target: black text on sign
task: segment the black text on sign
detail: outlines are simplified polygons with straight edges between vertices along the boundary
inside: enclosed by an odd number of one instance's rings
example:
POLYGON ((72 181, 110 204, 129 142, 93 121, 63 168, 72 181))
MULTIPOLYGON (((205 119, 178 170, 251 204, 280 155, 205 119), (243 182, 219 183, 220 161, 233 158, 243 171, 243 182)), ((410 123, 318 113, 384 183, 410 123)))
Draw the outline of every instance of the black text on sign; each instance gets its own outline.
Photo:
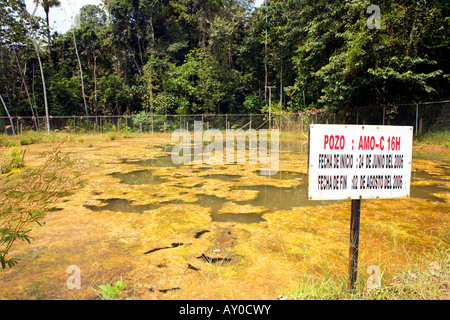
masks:
POLYGON ((411 164, 412 158, 412 138, 413 128, 401 126, 372 126, 350 125, 310 125, 308 172, 308 199, 315 200, 361 199, 378 198, 402 198, 409 197, 410 191, 411 164))

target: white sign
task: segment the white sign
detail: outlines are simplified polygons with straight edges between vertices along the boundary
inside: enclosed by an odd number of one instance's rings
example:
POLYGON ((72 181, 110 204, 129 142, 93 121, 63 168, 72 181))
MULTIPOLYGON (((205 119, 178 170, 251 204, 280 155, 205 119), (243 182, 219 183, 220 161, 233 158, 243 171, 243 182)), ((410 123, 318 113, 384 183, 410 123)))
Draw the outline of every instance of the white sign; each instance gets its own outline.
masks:
POLYGON ((308 182, 308 200, 368 199, 379 198, 409 198, 410 192, 413 127, 393 126, 343 125, 311 125, 309 135, 308 182))

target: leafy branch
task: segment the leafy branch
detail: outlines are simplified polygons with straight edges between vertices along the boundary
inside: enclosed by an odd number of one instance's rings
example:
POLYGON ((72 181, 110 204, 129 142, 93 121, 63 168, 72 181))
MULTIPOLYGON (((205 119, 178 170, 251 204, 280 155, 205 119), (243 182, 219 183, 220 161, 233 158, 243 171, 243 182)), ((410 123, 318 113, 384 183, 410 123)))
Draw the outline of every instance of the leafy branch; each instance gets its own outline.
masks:
MULTIPOLYGON (((123 282, 122 279, 122 275, 120 278, 114 286, 108 283, 104 285, 99 285, 99 289, 101 289, 100 293, 101 297, 105 300, 118 300, 120 299, 122 290, 124 290, 126 286, 123 282)), ((128 297, 126 300, 130 300, 128 297)))
POLYGON ((58 199, 69 191, 81 187, 83 183, 81 176, 84 169, 75 161, 69 159, 68 155, 61 152, 61 144, 53 150, 43 154, 46 158, 45 162, 41 167, 25 173, 18 182, 12 183, 10 180, 11 175, 6 178, 0 191, 0 262, 3 269, 7 266, 12 267, 20 260, 16 258, 10 258, 7 256, 12 246, 16 240, 26 241, 30 243, 31 238, 29 234, 31 230, 31 226, 35 224, 41 226, 41 222, 47 212, 49 212, 55 205, 58 199))

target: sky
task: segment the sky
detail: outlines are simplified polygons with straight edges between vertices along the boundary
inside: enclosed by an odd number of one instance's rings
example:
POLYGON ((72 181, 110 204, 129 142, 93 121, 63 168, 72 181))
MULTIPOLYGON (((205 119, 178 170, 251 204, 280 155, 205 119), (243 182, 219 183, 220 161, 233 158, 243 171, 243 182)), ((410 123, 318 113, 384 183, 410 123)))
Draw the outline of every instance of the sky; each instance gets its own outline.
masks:
MULTIPOLYGON (((59 33, 63 33, 67 31, 70 27, 72 23, 72 19, 82 6, 89 4, 98 5, 101 3, 101 0, 60 0, 61 4, 60 8, 54 8, 50 9, 49 14, 49 20, 50 26, 53 31, 57 31, 59 33)), ((25 0, 27 7, 28 12, 32 13, 35 7, 34 0, 25 0)), ((45 18, 45 13, 41 6, 39 6, 36 15, 40 16, 45 18)), ((255 0, 255 7, 258 7, 264 3, 264 0, 255 0)))
POLYGON ((264 2, 264 0, 255 0, 255 7, 257 7, 261 6, 264 2))
MULTIPOLYGON (((63 33, 67 31, 70 27, 72 23, 72 19, 82 6, 89 4, 97 5, 101 4, 101 0, 60 0, 62 6, 55 8, 51 8, 49 12, 49 19, 50 27, 55 31, 59 33, 63 33)), ((26 6, 27 4, 27 9, 30 14, 33 12, 35 7, 34 0, 25 0, 26 6)), ((39 6, 36 15, 45 18, 45 13, 41 6, 39 6)))

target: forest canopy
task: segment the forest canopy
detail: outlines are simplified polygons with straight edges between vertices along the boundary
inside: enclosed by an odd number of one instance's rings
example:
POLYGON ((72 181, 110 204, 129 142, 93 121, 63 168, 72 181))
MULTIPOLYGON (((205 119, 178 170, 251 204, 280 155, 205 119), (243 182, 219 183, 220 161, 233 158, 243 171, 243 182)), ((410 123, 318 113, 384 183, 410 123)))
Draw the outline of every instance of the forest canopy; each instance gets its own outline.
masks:
POLYGON ((338 111, 348 106, 359 106, 404 103, 449 98, 449 33, 450 5, 448 1, 417 0, 413 1, 377 1, 381 20, 378 28, 369 28, 367 23, 373 14, 367 11, 372 1, 270 0, 257 9, 251 0, 104 0, 101 6, 85 5, 74 19, 72 28, 64 34, 55 33, 49 24, 48 13, 61 3, 57 0, 35 0, 35 6, 42 6, 47 15, 47 20, 27 11, 24 0, 0 0, 0 77, 1 116, 120 115, 144 112, 159 114, 187 114, 264 113, 269 97, 267 87, 271 86, 272 109, 276 112, 297 112, 314 108, 338 111))

